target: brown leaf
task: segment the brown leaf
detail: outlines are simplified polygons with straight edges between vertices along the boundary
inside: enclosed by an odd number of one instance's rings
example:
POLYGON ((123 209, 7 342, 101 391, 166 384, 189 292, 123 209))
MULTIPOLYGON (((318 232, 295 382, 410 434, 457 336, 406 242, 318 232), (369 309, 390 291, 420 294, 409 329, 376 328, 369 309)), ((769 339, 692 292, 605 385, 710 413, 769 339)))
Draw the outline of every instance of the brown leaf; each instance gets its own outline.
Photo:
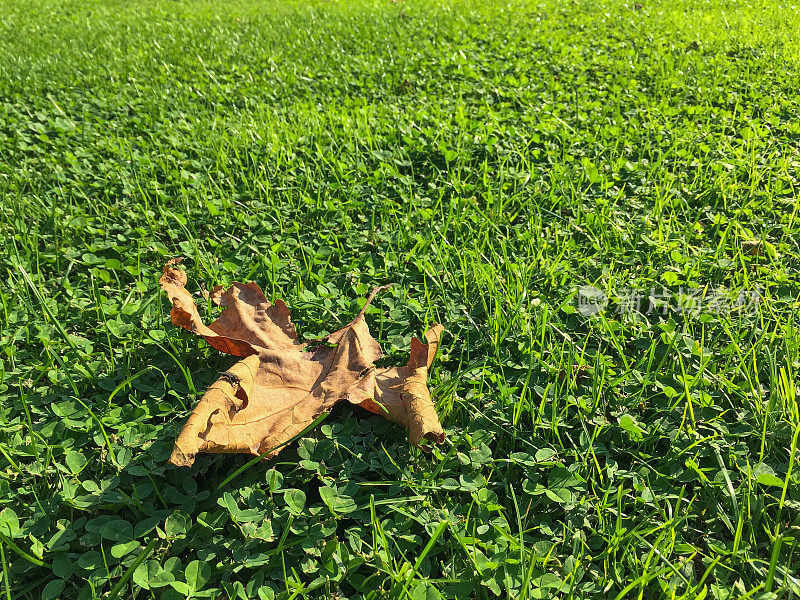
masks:
POLYGON ((568 375, 566 370, 562 369, 557 374, 558 379, 560 382, 564 382, 568 380, 578 385, 588 374, 588 369, 587 365, 571 365, 571 367, 568 375))
POLYGON ((256 284, 235 283, 228 289, 214 288, 208 297, 223 308, 218 320, 207 326, 202 323, 192 296, 186 289, 187 274, 175 266, 183 259, 173 259, 165 265, 159 283, 171 300, 171 322, 201 336, 220 351, 243 358, 213 384, 197 405, 176 441, 170 461, 178 466, 191 466, 198 452, 247 453, 269 457, 276 455, 282 446, 340 400, 346 400, 395 421, 408 429, 411 443, 417 445, 424 439, 437 443, 444 442, 444 434, 427 386, 427 374, 441 340, 442 325, 434 325, 426 334, 426 343, 412 338, 409 362, 404 367, 376 368, 373 363, 382 355, 378 343, 370 334, 364 315, 374 295, 383 288, 374 289, 361 312, 351 323, 320 341, 327 343, 311 346, 299 342, 288 308, 280 299, 271 304, 256 284))
POLYGON ((745 254, 755 256, 763 256, 764 252, 763 249, 763 245, 761 240, 750 239, 746 240, 742 243, 743 250, 745 254))

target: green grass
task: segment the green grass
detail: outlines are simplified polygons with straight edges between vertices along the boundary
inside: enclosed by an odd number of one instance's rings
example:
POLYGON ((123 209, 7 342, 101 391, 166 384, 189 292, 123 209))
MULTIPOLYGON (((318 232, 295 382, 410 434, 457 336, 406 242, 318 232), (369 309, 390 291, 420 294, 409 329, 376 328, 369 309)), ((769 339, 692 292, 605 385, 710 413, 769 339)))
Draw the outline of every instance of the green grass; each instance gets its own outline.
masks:
POLYGON ((301 2, 8 1, 0 9, 0 423, 0 552, 3 598, 562 598, 791 598, 800 595, 798 426, 800 216, 798 212, 800 81, 797 7, 775 2, 559 2, 301 2), (449 439, 431 454, 409 447, 404 430, 344 406, 268 464, 240 456, 201 456, 191 471, 167 465, 172 442, 194 401, 234 361, 169 323, 167 302, 156 287, 161 265, 176 255, 186 255, 191 289, 250 279, 289 305, 302 336, 318 337, 354 317, 372 285, 394 282, 368 312, 369 325, 394 364, 405 359, 410 339, 438 320, 448 329, 430 384, 449 439), (761 290, 756 310, 730 312, 712 304, 719 291, 761 290), (663 292, 666 305, 637 314, 621 311, 627 290, 663 292), (593 285, 610 297, 604 311, 588 316, 578 309, 578 289, 593 285), (700 311, 678 311, 679 295, 691 288, 705 291, 700 311))

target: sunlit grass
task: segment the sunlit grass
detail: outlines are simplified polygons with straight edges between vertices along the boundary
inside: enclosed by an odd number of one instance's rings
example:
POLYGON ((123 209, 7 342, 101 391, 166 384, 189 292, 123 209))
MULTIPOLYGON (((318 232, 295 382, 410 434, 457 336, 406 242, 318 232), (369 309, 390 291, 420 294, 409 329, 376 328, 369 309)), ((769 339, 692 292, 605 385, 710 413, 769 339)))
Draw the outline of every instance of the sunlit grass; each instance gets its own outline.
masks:
MULTIPOLYGON (((787 598, 796 593, 798 506, 798 266, 798 12, 778 2, 513 2, 302 2, 7 2, 0 12, 0 262, 0 535, 3 593, 12 598, 696 598, 787 598), (402 362, 412 337, 439 321, 448 331, 430 383, 449 439, 429 454, 410 447, 402 429, 351 408, 341 409, 271 463, 248 465, 248 456, 202 456, 190 471, 166 465, 175 434, 195 401, 232 361, 173 327, 155 281, 164 261, 186 255, 192 291, 249 279, 289 305, 302 337, 316 339, 355 316, 372 285, 394 283, 367 313, 371 330, 393 362, 402 362), (603 301, 593 316, 582 302, 588 292, 603 301), (759 301, 736 311, 736 299, 753 292, 759 301)), ((200 313, 210 319, 216 312, 200 299, 200 313)))

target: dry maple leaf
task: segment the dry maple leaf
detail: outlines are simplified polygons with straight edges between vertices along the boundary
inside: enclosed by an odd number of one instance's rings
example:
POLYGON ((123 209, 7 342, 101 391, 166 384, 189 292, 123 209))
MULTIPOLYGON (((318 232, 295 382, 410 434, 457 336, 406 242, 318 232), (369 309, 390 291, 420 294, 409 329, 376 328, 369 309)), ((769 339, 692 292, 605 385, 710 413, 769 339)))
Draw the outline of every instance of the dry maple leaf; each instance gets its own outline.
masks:
POLYGON ((192 296, 186 289, 187 273, 174 267, 183 259, 173 259, 165 265, 159 283, 171 300, 171 322, 205 338, 217 350, 243 358, 213 384, 198 403, 177 439, 169 462, 181 466, 191 466, 198 452, 248 453, 268 457, 276 455, 282 446, 340 400, 346 400, 395 421, 408 429, 411 443, 417 445, 423 439, 442 444, 444 434, 426 383, 428 370, 435 356, 443 328, 435 324, 425 335, 427 343, 412 338, 409 364, 398 368, 378 368, 373 364, 381 355, 381 348, 369 332, 364 314, 375 294, 383 288, 374 288, 360 314, 350 323, 312 346, 299 342, 288 308, 280 299, 271 304, 256 283, 235 283, 227 290, 215 287, 209 297, 223 308, 218 320, 207 326, 202 323, 192 296))

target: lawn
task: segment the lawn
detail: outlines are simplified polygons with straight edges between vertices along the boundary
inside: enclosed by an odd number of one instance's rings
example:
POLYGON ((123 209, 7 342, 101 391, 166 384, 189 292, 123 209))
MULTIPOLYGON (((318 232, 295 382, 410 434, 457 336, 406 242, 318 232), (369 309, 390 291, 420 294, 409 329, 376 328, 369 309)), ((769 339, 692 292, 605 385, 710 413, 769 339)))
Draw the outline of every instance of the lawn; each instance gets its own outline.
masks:
POLYGON ((800 52, 798 7, 774 1, 625 0, 272 2, 7 0, 0 7, 0 494, 1 599, 214 598, 218 599, 655 598, 791 598, 800 595, 800 469, 798 387, 800 368, 800 201, 800 52), (203 391, 236 361, 170 323, 168 302, 156 283, 164 262, 183 255, 191 289, 207 322, 218 312, 201 294, 218 284, 256 281, 270 298, 287 302, 302 339, 319 338, 355 318, 373 286, 392 283, 366 313, 367 322, 391 364, 405 363, 411 338, 438 321, 447 330, 428 382, 448 438, 429 452, 410 445, 404 429, 358 408, 341 405, 269 462, 242 455, 201 455, 190 470, 167 464, 175 437, 203 391))

